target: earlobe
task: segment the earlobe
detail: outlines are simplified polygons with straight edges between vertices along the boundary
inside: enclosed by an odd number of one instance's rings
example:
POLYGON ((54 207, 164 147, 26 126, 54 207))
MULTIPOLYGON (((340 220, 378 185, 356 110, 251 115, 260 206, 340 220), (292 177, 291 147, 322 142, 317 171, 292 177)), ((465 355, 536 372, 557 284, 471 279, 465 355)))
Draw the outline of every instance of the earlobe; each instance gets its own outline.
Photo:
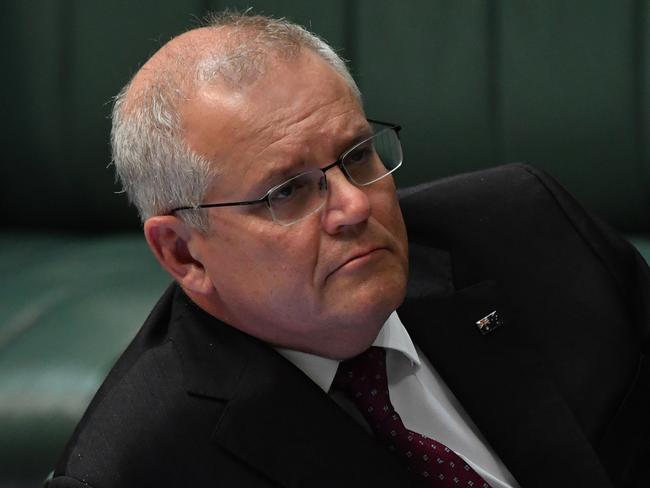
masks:
POLYGON ((151 217, 144 223, 144 231, 147 242, 153 253, 161 265, 184 289, 203 295, 208 294, 214 291, 213 285, 202 263, 193 256, 190 251, 190 241, 200 239, 199 233, 189 227, 177 217, 167 215, 151 217))

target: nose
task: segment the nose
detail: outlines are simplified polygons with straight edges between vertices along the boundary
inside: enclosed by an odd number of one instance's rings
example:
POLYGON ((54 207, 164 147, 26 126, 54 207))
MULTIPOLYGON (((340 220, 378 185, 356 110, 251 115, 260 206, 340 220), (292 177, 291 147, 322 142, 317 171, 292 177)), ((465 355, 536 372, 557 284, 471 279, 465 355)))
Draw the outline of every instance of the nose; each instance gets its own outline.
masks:
POLYGON ((343 231, 344 229, 366 221, 370 217, 371 206, 368 196, 362 188, 356 186, 349 181, 342 172, 340 168, 334 169, 327 174, 328 192, 327 201, 322 216, 322 224, 325 231, 330 234, 336 234, 343 231))

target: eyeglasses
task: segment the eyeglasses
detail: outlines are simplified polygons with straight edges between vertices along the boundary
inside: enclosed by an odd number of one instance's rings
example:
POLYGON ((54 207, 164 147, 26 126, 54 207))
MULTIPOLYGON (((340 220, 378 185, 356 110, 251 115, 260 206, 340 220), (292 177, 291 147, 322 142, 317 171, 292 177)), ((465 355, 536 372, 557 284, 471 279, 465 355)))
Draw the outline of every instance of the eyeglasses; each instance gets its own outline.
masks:
POLYGON ((255 200, 206 204, 174 208, 170 213, 194 209, 262 204, 266 204, 274 221, 285 226, 291 225, 316 212, 322 208, 326 201, 328 185, 325 172, 337 166, 350 182, 360 187, 367 186, 384 178, 399 168, 404 160, 398 132, 402 129, 399 125, 368 119, 374 135, 358 143, 343 153, 335 162, 323 167, 301 173, 280 184, 269 189, 264 196, 255 200))

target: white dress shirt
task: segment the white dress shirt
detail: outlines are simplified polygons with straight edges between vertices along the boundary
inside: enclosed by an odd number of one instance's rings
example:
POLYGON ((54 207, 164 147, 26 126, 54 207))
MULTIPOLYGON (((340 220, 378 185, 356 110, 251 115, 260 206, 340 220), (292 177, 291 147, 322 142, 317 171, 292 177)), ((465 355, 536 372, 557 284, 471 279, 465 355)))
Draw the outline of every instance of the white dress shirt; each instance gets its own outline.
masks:
MULTIPOLYGON (((397 314, 393 312, 383 326, 373 344, 386 349, 387 375, 391 402, 407 428, 437 440, 453 450, 494 488, 519 488, 518 483, 488 444, 455 397, 421 351, 415 346, 397 314)), ((300 369, 364 427, 370 431, 366 421, 350 399, 340 392, 330 392, 330 388, 338 367, 339 361, 298 351, 277 348, 278 352, 300 369)))

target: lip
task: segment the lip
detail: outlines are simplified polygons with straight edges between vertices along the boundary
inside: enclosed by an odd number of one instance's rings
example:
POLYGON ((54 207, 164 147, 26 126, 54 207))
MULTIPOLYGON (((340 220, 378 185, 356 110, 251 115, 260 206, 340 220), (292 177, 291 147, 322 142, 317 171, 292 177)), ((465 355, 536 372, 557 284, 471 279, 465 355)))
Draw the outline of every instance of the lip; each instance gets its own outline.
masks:
POLYGON ((360 265, 364 258, 368 257, 378 251, 388 249, 384 247, 374 247, 370 248, 366 248, 362 249, 356 251, 345 259, 341 264, 336 267, 328 274, 327 279, 336 272, 349 267, 354 264, 359 263, 360 265))

